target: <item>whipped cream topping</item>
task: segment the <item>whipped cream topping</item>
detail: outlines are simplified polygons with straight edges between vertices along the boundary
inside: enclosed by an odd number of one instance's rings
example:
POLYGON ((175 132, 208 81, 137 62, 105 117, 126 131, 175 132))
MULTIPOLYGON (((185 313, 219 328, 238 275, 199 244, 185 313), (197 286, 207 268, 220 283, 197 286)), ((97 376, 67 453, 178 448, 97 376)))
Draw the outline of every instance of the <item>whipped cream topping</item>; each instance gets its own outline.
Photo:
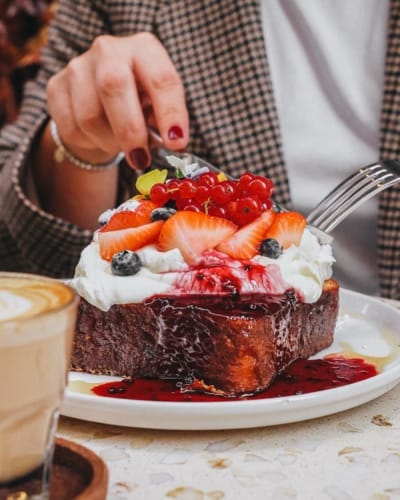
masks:
POLYGON ((286 249, 278 259, 272 259, 259 255, 255 256, 253 260, 261 265, 276 264, 279 266, 283 279, 301 294, 304 302, 313 303, 317 301, 321 295, 324 281, 332 277, 332 266, 335 260, 332 254, 332 250, 330 245, 326 244, 321 245, 316 236, 306 228, 304 232, 299 246, 293 245, 286 249))
MULTIPOLYGON (((193 282, 193 270, 189 268, 178 249, 162 252, 158 251, 154 245, 149 245, 137 251, 141 259, 143 266, 137 274, 130 276, 116 276, 111 273, 111 264, 100 257, 98 244, 95 237, 93 242, 83 250, 80 261, 76 269, 75 276, 69 283, 76 291, 90 303, 103 310, 107 310, 114 304, 138 303, 155 295, 177 292, 181 289, 187 291, 188 282, 193 282)), ((317 301, 321 294, 324 281, 331 277, 334 259, 329 245, 321 245, 316 237, 306 228, 299 246, 290 246, 277 260, 257 255, 252 261, 258 268, 264 268, 261 279, 254 281, 251 274, 246 275, 231 258, 226 265, 230 268, 230 276, 235 276, 240 284, 239 293, 257 293, 280 294, 293 287, 303 300, 311 303, 317 301)), ((217 252, 211 252, 203 263, 211 275, 218 264, 224 265, 217 252)))
POLYGON ((137 251, 144 265, 137 274, 130 276, 116 276, 112 274, 110 262, 104 260, 100 257, 98 244, 95 240, 83 250, 75 272, 74 278, 68 282, 77 292, 83 298, 100 309, 107 310, 114 304, 138 303, 155 294, 162 294, 170 288, 177 278, 177 271, 187 267, 179 250, 172 250, 168 252, 158 252, 154 246, 147 246, 137 251))

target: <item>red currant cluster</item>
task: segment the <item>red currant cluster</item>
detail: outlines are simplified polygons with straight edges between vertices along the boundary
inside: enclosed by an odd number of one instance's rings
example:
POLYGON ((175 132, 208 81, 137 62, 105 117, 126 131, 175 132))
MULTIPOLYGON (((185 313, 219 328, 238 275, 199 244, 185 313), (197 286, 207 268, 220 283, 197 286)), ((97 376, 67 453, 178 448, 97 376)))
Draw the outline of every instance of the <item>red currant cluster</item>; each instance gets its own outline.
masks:
POLYGON ((270 179, 245 172, 238 180, 226 180, 220 181, 216 173, 207 172, 195 179, 177 179, 169 180, 165 183, 158 183, 153 185, 150 192, 150 199, 156 204, 160 206, 173 201, 178 210, 190 210, 228 219, 241 226, 248 224, 262 213, 272 207, 271 195, 273 191, 273 184, 270 179))

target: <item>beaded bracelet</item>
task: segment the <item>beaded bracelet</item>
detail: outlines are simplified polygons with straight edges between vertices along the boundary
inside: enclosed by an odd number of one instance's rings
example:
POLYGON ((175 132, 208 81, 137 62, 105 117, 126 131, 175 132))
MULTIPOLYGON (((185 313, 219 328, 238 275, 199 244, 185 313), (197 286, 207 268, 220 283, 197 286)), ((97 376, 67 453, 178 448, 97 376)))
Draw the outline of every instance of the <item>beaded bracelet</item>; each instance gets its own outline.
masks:
POLYGON ((96 172, 103 171, 110 169, 117 165, 124 157, 124 153, 122 152, 119 153, 109 162, 101 164, 94 164, 83 161, 76 157, 64 146, 59 135, 56 123, 52 119, 50 122, 50 131, 52 138, 54 142, 57 147, 54 153, 54 158, 57 163, 61 163, 66 159, 71 163, 76 166, 83 169, 88 171, 92 171, 96 172))

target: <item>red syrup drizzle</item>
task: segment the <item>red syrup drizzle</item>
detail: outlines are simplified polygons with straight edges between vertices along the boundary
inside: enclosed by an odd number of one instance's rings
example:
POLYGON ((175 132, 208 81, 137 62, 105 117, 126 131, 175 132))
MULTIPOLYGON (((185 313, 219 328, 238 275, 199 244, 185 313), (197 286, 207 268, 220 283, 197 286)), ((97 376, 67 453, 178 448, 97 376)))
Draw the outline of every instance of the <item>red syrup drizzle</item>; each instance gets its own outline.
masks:
POLYGON ((94 387, 92 391, 97 395, 123 399, 168 402, 220 402, 229 401, 266 399, 275 397, 290 396, 320 391, 347 385, 372 377, 378 373, 376 367, 360 358, 346 358, 340 355, 331 355, 321 359, 308 360, 304 359, 296 360, 285 370, 279 374, 271 385, 265 390, 256 394, 237 397, 223 397, 206 393, 190 392, 180 389, 175 380, 136 379, 132 380, 126 379, 121 381, 105 383, 94 387))

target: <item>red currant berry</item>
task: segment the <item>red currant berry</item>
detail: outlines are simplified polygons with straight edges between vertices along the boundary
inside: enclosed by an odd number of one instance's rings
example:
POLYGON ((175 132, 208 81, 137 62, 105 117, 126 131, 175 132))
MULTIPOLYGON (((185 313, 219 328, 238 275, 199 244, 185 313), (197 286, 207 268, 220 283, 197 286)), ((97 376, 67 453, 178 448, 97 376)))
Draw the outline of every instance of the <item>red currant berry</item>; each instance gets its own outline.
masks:
POLYGON ((264 212, 271 209, 273 205, 272 201, 269 199, 261 202, 261 208, 262 212, 264 212))
POLYGON ((260 176, 250 181, 248 185, 247 190, 248 194, 252 196, 257 195, 261 200, 266 200, 269 198, 271 191, 270 186, 266 179, 265 179, 260 176))
POLYGON ((191 204, 193 200, 189 199, 183 199, 179 197, 175 200, 176 206, 176 208, 179 210, 183 210, 187 205, 191 204))
POLYGON ((247 196, 247 197, 240 198, 237 202, 237 213, 236 215, 237 219, 237 223, 242 226, 248 224, 261 214, 261 207, 258 201, 251 197, 247 196))
POLYGON ((150 198, 155 204, 160 205, 164 205, 170 198, 170 197, 167 186, 166 185, 161 183, 157 183, 152 186, 150 192, 150 198))
POLYGON ((255 177, 254 174, 247 172, 249 173, 246 173, 242 174, 238 182, 238 191, 244 194, 245 193, 247 193, 247 189, 249 184, 254 178, 255 177))
POLYGON ((226 212, 225 208, 220 206, 212 205, 213 206, 209 207, 208 212, 209 215, 222 218, 226 218, 226 212))
POLYGON ((234 197, 235 191, 231 183, 227 182, 222 182, 213 186, 210 191, 210 196, 213 201, 218 205, 224 205, 234 197))
POLYGON ((176 200, 179 196, 179 189, 180 181, 176 179, 173 179, 166 184, 168 192, 169 192, 170 198, 176 200))
POLYGON ((229 181, 224 181, 231 186, 233 190, 233 194, 231 199, 233 199, 237 196, 238 190, 238 184, 239 184, 237 180, 227 180, 229 181))
POLYGON ((202 185, 198 185, 196 194, 194 196, 194 200, 200 204, 208 200, 210 196, 210 189, 208 186, 202 185))
POLYGON ((273 181, 269 178, 261 176, 260 177, 269 189, 271 193, 272 193, 274 186, 273 181))
POLYGON ((237 208, 237 201, 231 201, 229 202, 228 202, 225 208, 226 214, 226 218, 227 218, 233 222, 238 223, 236 222, 237 208))
POLYGON ((184 205, 183 210, 197 212, 201 212, 202 210, 200 206, 193 202, 184 205))
POLYGON ((199 186, 207 186, 209 187, 214 185, 218 183, 218 178, 217 174, 211 172, 207 172, 200 175, 197 182, 199 186))
POLYGON ((197 191, 197 186, 195 182, 193 180, 189 179, 185 179, 180 183, 179 190, 179 194, 180 198, 185 199, 190 199, 194 197, 197 191))

